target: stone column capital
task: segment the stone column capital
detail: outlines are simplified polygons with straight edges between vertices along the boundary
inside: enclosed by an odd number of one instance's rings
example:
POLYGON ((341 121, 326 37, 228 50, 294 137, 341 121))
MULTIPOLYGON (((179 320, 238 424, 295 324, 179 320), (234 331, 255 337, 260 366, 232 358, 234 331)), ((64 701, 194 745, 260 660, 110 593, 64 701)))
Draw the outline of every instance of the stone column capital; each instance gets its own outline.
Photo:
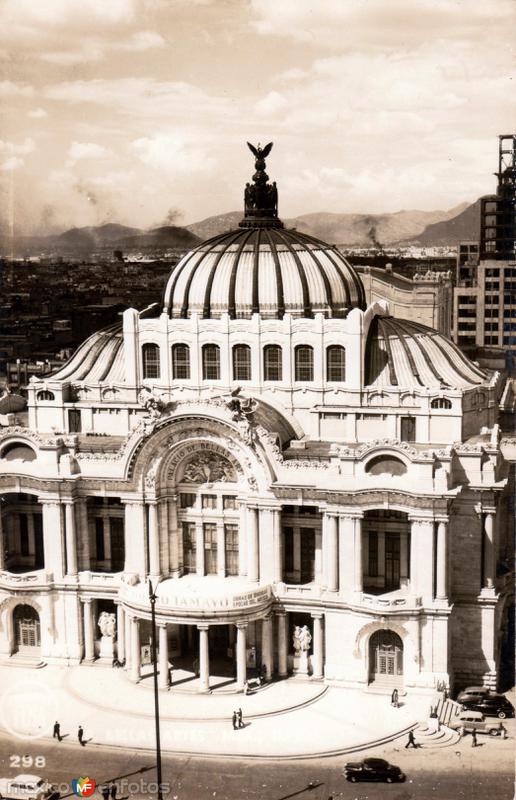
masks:
POLYGON ((324 618, 324 613, 322 612, 311 612, 311 614, 310 615, 312 619, 316 619, 321 620, 324 618))
POLYGON ((94 598, 80 598, 80 600, 83 604, 87 605, 91 605, 93 601, 94 598))
POLYGON ((340 510, 337 514, 340 519, 351 520, 363 520, 365 512, 361 511, 344 511, 340 510))
POLYGON ((239 630, 246 630, 248 626, 248 622, 246 621, 237 621, 235 624, 236 628, 239 630))
POLYGON ((199 624, 196 626, 199 631, 208 631, 210 627, 208 624, 199 624))

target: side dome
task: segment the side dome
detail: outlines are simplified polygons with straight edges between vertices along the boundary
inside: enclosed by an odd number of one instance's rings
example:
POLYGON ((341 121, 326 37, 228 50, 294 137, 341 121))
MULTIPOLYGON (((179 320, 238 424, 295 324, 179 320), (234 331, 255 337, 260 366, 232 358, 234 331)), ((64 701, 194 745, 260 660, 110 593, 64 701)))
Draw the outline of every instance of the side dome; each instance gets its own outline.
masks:
POLYGON ((475 386, 488 383, 488 376, 466 357, 453 342, 438 332, 421 324, 388 316, 377 315, 371 323, 368 333, 365 351, 365 387, 388 387, 397 386, 408 389, 431 388, 469 389, 475 386))
POLYGON ((265 168, 265 159, 272 147, 272 143, 263 149, 249 146, 256 158, 252 185, 248 183, 245 190, 245 215, 238 229, 211 238, 185 255, 172 271, 165 291, 164 310, 171 318, 187 318, 195 313, 205 318, 215 318, 227 313, 230 318, 250 318, 252 314, 259 313, 266 318, 281 318, 286 314, 309 317, 321 312, 328 317, 344 317, 353 308, 364 309, 366 305, 364 288, 356 272, 337 248, 299 231, 285 229, 277 213, 278 194, 275 183, 269 184, 265 168))

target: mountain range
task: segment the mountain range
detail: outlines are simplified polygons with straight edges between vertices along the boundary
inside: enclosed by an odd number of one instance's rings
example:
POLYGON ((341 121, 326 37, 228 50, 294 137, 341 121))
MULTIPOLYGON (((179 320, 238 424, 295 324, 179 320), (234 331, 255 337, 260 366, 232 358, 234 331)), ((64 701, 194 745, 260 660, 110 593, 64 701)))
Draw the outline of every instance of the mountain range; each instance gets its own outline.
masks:
MULTIPOLYGON (((343 214, 323 212, 307 214, 284 220, 285 226, 334 244, 352 247, 407 245, 432 246, 456 246, 460 240, 477 240, 479 235, 479 201, 471 204, 463 203, 447 211, 429 211, 407 210, 385 214, 343 214)), ((51 253, 65 256, 86 257, 90 254, 112 250, 152 252, 168 249, 186 250, 213 236, 237 228, 243 212, 230 212, 225 214, 213 216, 185 227, 168 225, 146 230, 114 223, 70 229, 58 235, 44 236, 21 236, 12 241, 5 236, 0 236, 0 254, 25 256, 43 253, 51 253)))

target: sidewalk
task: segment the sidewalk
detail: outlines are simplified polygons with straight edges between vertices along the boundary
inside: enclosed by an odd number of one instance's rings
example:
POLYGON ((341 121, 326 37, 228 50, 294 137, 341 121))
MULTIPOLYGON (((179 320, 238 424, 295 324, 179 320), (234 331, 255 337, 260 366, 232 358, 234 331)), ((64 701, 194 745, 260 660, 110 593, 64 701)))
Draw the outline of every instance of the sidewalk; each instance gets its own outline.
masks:
MULTIPOLYGON (((235 756, 245 758, 306 758, 361 750, 394 740, 427 716, 431 698, 428 693, 408 693, 399 709, 391 708, 389 696, 326 686, 321 683, 292 679, 272 684, 249 696, 231 694, 201 695, 172 691, 160 692, 161 745, 164 752, 198 755, 235 756), (245 728, 234 732, 231 721, 232 711, 240 707, 243 712, 245 728)), ((85 666, 64 668, 48 666, 41 670, 0 668, 0 726, 12 736, 27 740, 51 736, 54 720, 59 719, 62 732, 69 734, 63 741, 75 743, 78 724, 83 726, 88 745, 108 745, 134 749, 155 748, 153 692, 149 678, 137 686, 131 683, 123 670, 85 666)))

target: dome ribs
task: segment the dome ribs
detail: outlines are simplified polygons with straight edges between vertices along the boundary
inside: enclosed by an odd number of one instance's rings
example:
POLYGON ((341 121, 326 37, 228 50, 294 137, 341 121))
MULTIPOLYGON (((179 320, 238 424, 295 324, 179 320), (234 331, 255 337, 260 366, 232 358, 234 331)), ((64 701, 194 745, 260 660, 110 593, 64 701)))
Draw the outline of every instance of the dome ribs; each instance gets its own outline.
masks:
POLYGON ((265 229, 264 232, 268 241, 270 249, 272 254, 275 268, 277 292, 278 312, 278 319, 283 319, 285 312, 285 306, 283 284, 281 268, 276 248, 269 230, 265 229))
POLYGON ((427 366, 437 380, 441 383, 447 385, 447 382, 441 373, 437 370, 425 349, 423 343, 418 341, 415 334, 419 332, 419 331, 412 329, 410 323, 399 319, 396 321, 398 327, 402 333, 413 340, 416 344, 427 366))
MULTIPOLYGON (((213 250, 216 245, 222 241, 224 241, 230 236, 234 234, 234 232, 230 232, 222 236, 214 237, 210 240, 208 248, 202 252, 201 258, 198 261, 193 268, 189 276, 185 287, 180 315, 183 318, 187 318, 189 307, 189 295, 192 282, 198 268, 207 255, 213 250)), ((193 252, 199 252, 199 248, 193 252)), ((204 248, 205 245, 201 246, 204 248)))
MULTIPOLYGON (((211 318, 211 292, 216 271, 221 258, 226 254, 230 246, 241 237, 242 231, 239 230, 235 233, 234 231, 229 234, 230 238, 228 242, 225 242, 225 247, 220 249, 211 268, 208 278, 205 291, 203 309, 203 318, 211 318)), ((233 268, 236 276, 236 270, 241 251, 241 247, 235 260, 234 261, 233 268)))
MULTIPOLYGON (((439 340, 439 333, 431 338, 434 344, 447 360, 449 360, 449 356, 439 340)), ((460 366, 456 363, 452 364, 453 368, 460 376, 464 380, 470 385, 472 381, 472 378, 464 373, 460 366)), ((460 360, 464 365, 464 357, 460 350, 454 346, 451 348, 460 356, 460 360)), ((447 344, 455 345, 451 341, 445 340, 447 344)), ((484 381, 487 376, 483 376, 484 381)), ((472 373, 476 371, 472 369, 472 373)))
POLYGON ((303 315, 309 318, 313 316, 307 279, 305 270, 303 265, 294 249, 291 245, 286 236, 279 230, 273 231, 280 241, 287 247, 293 258, 297 268, 302 287, 303 301, 303 315))
POLYGON ((173 269, 171 273, 171 277, 173 276, 172 284, 170 291, 170 296, 168 300, 168 308, 169 316, 172 317, 173 305, 173 299, 176 286, 179 277, 183 271, 183 268, 186 267, 194 255, 198 253, 197 249, 191 252, 186 258, 185 260, 179 262, 173 269))
POLYGON ((254 232, 252 229, 248 231, 247 230, 243 236, 241 230, 240 233, 242 236, 242 240, 239 245, 232 267, 229 286, 229 291, 228 314, 231 319, 235 319, 237 315, 236 312, 236 299, 235 297, 237 273, 241 255, 245 246, 254 232))
POLYGON ((377 323, 376 330, 372 333, 377 335, 379 329, 383 337, 387 354, 387 362, 389 373, 390 384, 395 386, 399 385, 398 377, 396 372, 394 359, 389 339, 389 334, 388 330, 384 325, 384 318, 375 317, 377 323))
MULTIPOLYGON (((353 268, 348 270, 351 280, 355 287, 357 296, 358 306, 361 310, 365 310, 367 303, 366 305, 365 291, 362 282, 353 268)), ((328 250, 339 256, 341 259, 343 256, 335 246, 330 246, 328 250)))
POLYGON ((120 348, 123 348, 123 339, 121 336, 112 348, 111 352, 104 369, 98 379, 99 382, 105 380, 108 376, 110 372, 112 367, 120 348))
MULTIPOLYGON (((348 283, 344 275, 340 266, 332 256, 329 246, 324 246, 324 252, 329 261, 331 262, 340 278, 344 291, 347 306, 351 305, 351 300, 348 283)), ((296 235, 304 240, 309 244, 321 248, 322 243, 314 237, 296 230, 296 235)), ((319 266, 326 280, 328 280, 324 269, 313 252, 314 251, 310 251, 311 255, 319 266)), ((332 307, 332 314, 333 312, 333 304, 329 303, 332 307)))
POLYGON ((413 375, 421 386, 425 386, 419 374, 419 371, 406 340, 406 335, 401 331, 397 330, 396 326, 392 324, 392 317, 388 321, 384 318, 386 329, 390 331, 397 337, 404 351, 413 375))
MULTIPOLYGON (((336 309, 331 288, 331 285, 327 274, 322 264, 312 248, 310 248, 304 252, 308 253, 318 268, 320 274, 324 283, 326 294, 326 301, 331 310, 331 316, 334 316, 336 309)), ((337 273, 342 277, 340 271, 337 267, 337 273)))
POLYGON ((252 281, 252 313, 259 313, 260 309, 259 304, 259 259, 260 251, 261 229, 258 229, 256 233, 256 238, 254 242, 253 276, 252 281))

